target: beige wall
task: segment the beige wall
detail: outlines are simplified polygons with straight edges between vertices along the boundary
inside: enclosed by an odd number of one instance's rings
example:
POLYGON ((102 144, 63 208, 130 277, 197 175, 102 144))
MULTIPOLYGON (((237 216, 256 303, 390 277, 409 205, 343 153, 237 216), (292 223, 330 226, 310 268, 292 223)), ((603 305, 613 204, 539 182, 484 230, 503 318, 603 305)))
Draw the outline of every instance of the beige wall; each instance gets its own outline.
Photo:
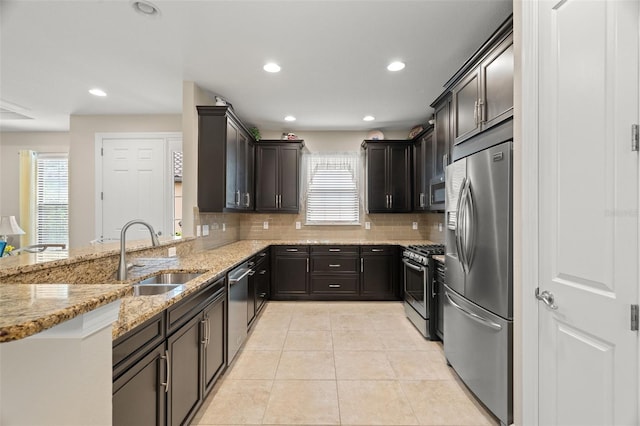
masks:
POLYGON ((70 115, 70 159, 69 164, 70 186, 69 190, 70 218, 70 247, 85 247, 95 236, 95 134, 113 132, 182 132, 182 118, 181 114, 161 115, 70 115))
POLYGON ((68 132, 6 132, 0 134, 0 215, 13 215, 19 218, 19 163, 18 152, 21 150, 29 150, 50 153, 69 152, 70 141, 68 132))
POLYGON ((193 236, 195 227, 198 221, 197 196, 198 141, 198 116, 196 106, 201 105, 213 105, 216 103, 209 94, 192 81, 183 81, 183 102, 182 121, 183 143, 183 212, 182 216, 183 224, 183 235, 188 236, 193 236))

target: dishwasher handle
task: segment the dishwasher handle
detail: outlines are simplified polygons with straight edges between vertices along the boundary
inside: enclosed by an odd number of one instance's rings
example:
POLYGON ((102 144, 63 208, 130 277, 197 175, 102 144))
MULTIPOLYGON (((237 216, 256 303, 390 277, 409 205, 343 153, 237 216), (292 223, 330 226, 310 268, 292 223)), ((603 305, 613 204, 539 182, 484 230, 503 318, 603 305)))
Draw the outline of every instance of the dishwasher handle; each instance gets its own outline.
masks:
POLYGON ((245 272, 240 275, 236 277, 233 277, 229 276, 229 284, 232 285, 242 280, 249 275, 250 275, 253 270, 251 269, 247 269, 245 272))

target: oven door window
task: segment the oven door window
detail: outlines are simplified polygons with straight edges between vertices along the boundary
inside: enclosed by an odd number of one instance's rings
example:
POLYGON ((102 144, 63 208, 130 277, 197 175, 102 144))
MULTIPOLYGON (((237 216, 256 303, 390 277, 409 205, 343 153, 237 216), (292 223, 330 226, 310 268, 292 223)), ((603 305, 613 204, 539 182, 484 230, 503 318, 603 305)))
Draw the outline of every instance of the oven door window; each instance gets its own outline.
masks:
POLYGON ((424 266, 415 264, 405 259, 404 261, 405 289, 405 299, 415 307, 421 314, 426 315, 426 310, 427 308, 425 296, 425 285, 428 268, 424 266))

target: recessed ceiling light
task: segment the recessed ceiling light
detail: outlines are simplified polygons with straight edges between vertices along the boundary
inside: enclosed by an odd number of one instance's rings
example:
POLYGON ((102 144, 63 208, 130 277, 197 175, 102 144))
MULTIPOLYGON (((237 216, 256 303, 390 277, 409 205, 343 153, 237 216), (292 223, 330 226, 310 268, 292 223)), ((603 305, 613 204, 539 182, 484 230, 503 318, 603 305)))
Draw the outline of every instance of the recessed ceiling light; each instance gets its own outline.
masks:
POLYGON ((278 64, 274 63, 268 63, 264 65, 263 69, 268 72, 272 73, 276 73, 280 71, 282 69, 281 68, 278 64))
POLYGON ((144 0, 139 0, 135 1, 132 1, 131 4, 135 11, 141 14, 148 16, 159 16, 160 12, 159 8, 152 3, 148 1, 144 0))
POLYGON ((405 63, 398 61, 396 61, 391 63, 387 66, 387 69, 390 71, 399 71, 405 68, 405 63))
POLYGON ((375 117, 370 115, 368 115, 362 118, 364 119, 362 120, 367 121, 374 121, 375 119, 375 117))
POLYGON ((284 120, 290 122, 296 121, 296 117, 292 116, 293 115, 289 115, 285 117, 284 120))
POLYGON ((96 88, 94 88, 89 90, 89 93, 95 96, 102 97, 103 97, 107 96, 106 91, 105 93, 102 89, 96 88))

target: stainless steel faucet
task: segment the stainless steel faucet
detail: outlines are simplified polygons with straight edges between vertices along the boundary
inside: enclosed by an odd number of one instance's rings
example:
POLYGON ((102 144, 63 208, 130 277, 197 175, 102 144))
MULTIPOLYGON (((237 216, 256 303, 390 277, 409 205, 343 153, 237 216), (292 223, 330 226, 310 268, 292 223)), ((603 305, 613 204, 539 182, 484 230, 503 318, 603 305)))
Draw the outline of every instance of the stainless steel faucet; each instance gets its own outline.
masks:
POLYGON ((142 220, 137 219, 128 222, 122 227, 120 239, 120 248, 121 248, 119 264, 117 272, 117 280, 122 281, 127 279, 126 249, 125 247, 126 239, 125 237, 127 229, 134 224, 138 224, 146 226, 149 230, 151 235, 152 245, 157 246, 160 244, 157 236, 152 226, 146 222, 142 220))

